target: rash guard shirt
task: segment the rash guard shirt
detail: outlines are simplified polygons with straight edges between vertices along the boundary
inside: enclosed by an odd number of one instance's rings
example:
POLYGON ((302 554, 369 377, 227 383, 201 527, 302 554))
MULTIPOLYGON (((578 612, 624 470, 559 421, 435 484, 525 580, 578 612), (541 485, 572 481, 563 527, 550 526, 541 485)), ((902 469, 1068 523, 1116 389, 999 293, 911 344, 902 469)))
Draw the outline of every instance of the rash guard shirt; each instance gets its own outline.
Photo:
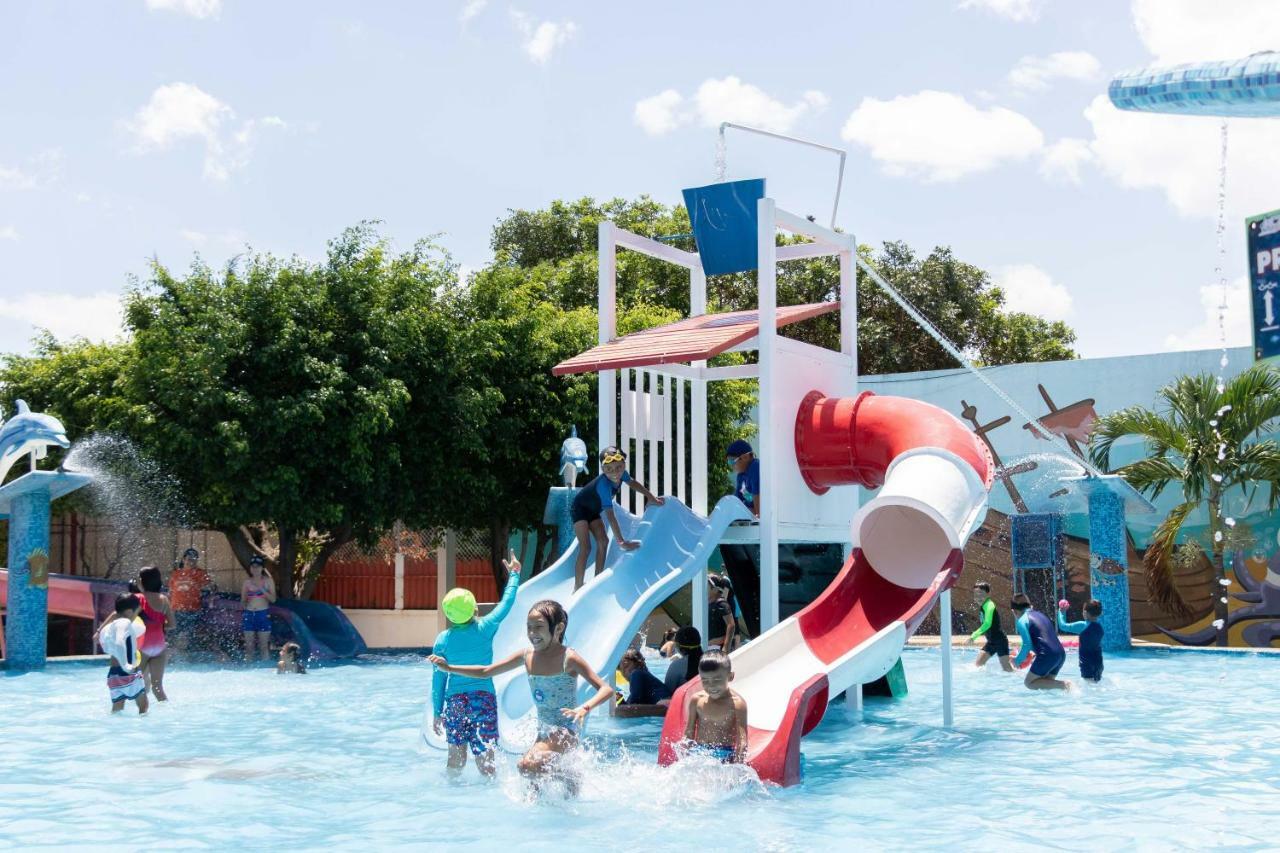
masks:
MULTIPOLYGON (((453 625, 437 636, 432 652, 455 665, 487 665, 493 662, 492 640, 501 622, 508 614, 514 604, 520 576, 513 574, 509 579, 501 599, 489 614, 462 625, 453 625)), ((437 668, 433 675, 432 698, 434 713, 438 718, 442 713, 446 697, 474 691, 494 692, 495 688, 492 680, 447 673, 437 668)))

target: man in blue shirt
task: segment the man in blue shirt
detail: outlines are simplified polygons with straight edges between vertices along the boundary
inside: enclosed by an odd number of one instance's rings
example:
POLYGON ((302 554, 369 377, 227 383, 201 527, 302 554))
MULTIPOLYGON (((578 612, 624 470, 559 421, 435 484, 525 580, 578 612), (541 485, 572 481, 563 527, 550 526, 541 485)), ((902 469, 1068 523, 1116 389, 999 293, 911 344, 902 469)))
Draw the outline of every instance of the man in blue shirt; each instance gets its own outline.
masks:
POLYGON ((740 439, 733 442, 727 449, 727 463, 735 474, 735 493, 752 512, 757 519, 760 513, 760 462, 755 458, 751 444, 740 439))

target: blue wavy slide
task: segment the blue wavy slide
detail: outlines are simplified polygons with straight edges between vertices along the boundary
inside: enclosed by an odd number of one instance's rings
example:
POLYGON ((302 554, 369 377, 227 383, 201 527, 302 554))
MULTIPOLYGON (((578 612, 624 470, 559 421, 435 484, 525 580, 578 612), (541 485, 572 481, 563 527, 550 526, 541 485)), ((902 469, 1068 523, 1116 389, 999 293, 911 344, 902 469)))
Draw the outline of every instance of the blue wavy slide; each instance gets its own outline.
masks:
MULTIPOLYGON (((736 497, 727 496, 716 505, 709 518, 700 517, 674 498, 659 506, 651 506, 638 518, 615 506, 623 536, 640 541, 642 547, 626 553, 611 538, 603 573, 593 578, 594 556, 589 554, 587 583, 575 594, 573 590, 576 541, 552 566, 520 586, 515 605, 494 636, 495 661, 528 647, 525 615, 535 602, 549 598, 560 602, 570 614, 565 641, 607 680, 611 680, 620 659, 652 611, 683 586, 691 582, 703 568, 728 527, 735 521, 750 519, 750 513, 736 497)), ((526 673, 522 668, 495 677, 502 748, 521 753, 533 743, 536 727, 526 673)), ((445 748, 444 738, 433 733, 429 701, 422 727, 422 736, 432 747, 445 748)), ((589 685, 579 682, 584 697, 591 692, 589 685)))

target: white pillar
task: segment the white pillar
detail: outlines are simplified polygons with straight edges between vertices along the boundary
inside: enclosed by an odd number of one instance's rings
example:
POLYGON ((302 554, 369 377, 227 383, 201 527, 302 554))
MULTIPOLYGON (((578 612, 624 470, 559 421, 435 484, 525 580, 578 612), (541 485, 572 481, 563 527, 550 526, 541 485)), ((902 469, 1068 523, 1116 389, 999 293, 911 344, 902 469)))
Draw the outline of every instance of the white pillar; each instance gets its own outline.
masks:
POLYGON ((707 635, 708 627, 707 621, 708 613, 708 571, 705 561, 694 577, 692 584, 692 624, 698 631, 703 640, 704 646, 709 639, 707 635))
POLYGON ((758 201, 758 288, 759 432, 759 448, 761 485, 760 506, 760 597, 761 633, 768 630, 779 622, 778 542, 776 473, 775 436, 782 425, 776 423, 774 382, 776 331, 776 229, 775 204, 772 199, 763 198, 758 201))
POLYGON ((448 623, 444 613, 442 605, 445 594, 456 585, 456 564, 457 542, 455 530, 450 529, 445 531, 441 544, 437 551, 437 630, 442 631, 448 629, 448 623))
MULTIPOLYGON (((708 448, 707 407, 707 380, 700 378, 690 380, 690 440, 691 490, 689 507, 695 512, 704 516, 708 515, 708 494, 707 471, 708 448)), ((706 276, 700 265, 690 271, 690 316, 703 316, 706 312, 706 276)), ((706 361, 693 361, 691 367, 698 371, 705 369, 706 361)))
POLYGON ((395 610, 404 610, 405 570, 405 561, 403 552, 398 551, 394 556, 395 578, 395 610))
POLYGON ((853 373, 856 381, 857 373, 857 315, 856 292, 856 265, 853 258, 853 252, 857 250, 855 242, 850 235, 851 248, 841 251, 839 255, 840 280, 839 291, 840 305, 841 352, 852 357, 854 366, 853 373))
MULTIPOLYGON (((598 344, 604 344, 616 338, 616 226, 611 221, 602 221, 598 227, 598 344)), ((598 451, 617 442, 616 409, 616 382, 614 369, 598 371, 598 451)))
POLYGON ((952 687, 951 644, 951 620, 952 616, 951 601, 951 591, 948 587, 941 594, 939 604, 939 616, 941 640, 942 683, 943 703, 943 724, 945 728, 951 728, 954 724, 952 687))

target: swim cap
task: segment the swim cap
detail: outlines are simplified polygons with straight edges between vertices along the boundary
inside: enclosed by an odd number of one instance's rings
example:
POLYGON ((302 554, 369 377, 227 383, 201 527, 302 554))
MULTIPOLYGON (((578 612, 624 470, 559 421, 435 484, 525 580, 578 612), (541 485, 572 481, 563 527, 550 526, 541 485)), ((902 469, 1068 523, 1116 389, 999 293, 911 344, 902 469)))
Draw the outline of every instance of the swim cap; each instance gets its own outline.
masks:
POLYGON ((472 591, 462 588, 456 588, 449 591, 445 596, 442 603, 442 608, 448 620, 455 624, 464 624, 472 619, 476 611, 476 601, 472 591))

